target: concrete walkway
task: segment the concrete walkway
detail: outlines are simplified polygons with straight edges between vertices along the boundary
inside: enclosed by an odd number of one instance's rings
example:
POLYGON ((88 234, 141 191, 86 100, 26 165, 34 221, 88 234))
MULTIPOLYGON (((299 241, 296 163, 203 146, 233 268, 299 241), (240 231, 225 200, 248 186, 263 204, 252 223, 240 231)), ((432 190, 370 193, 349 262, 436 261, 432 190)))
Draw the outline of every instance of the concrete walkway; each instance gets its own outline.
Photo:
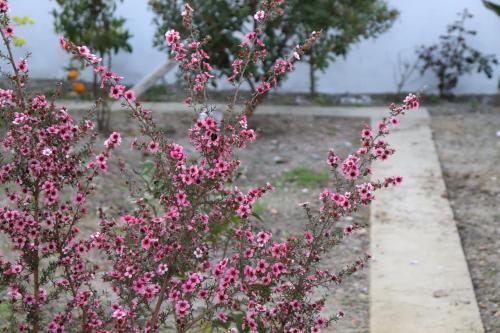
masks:
MULTIPOLYGON (((450 205, 446 197, 446 190, 436 149, 432 138, 429 113, 424 109, 411 111, 402 119, 401 126, 389 136, 389 141, 398 152, 388 161, 374 165, 374 178, 401 174, 404 178, 403 185, 391 190, 378 192, 371 208, 371 250, 374 257, 370 271, 370 333, 479 333, 484 332, 468 269, 450 205)), ((386 109, 378 107, 321 107, 263 106, 258 109, 259 114, 329 115, 334 116, 370 118, 373 124, 386 114, 386 109)), ((144 103, 156 112, 170 112, 186 110, 185 105, 174 103, 144 103)), ((82 104, 67 103, 69 108, 82 108, 82 104)), ((220 105, 218 110, 224 110, 224 105, 220 105)), ((119 106, 113 108, 118 111, 119 106)))
POLYGON ((401 128, 390 135, 388 139, 398 152, 385 163, 378 163, 374 168, 376 178, 397 174, 404 176, 403 186, 390 191, 383 191, 378 194, 371 208, 371 249, 375 259, 371 266, 370 277, 371 312, 370 325, 372 333, 451 333, 455 332, 474 333, 484 332, 468 269, 454 219, 450 204, 446 197, 446 190, 437 153, 429 124, 430 118, 427 110, 422 109, 411 113, 403 119, 401 128))

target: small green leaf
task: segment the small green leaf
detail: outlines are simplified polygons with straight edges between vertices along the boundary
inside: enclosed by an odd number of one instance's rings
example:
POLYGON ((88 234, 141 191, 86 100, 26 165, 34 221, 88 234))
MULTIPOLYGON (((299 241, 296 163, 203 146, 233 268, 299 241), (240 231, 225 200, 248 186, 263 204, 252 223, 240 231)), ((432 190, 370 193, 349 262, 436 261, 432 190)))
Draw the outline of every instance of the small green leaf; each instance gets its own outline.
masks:
POLYGON ((25 39, 17 36, 14 36, 12 40, 15 47, 20 47, 24 46, 27 42, 25 39))
POLYGON ((21 16, 23 17, 17 16, 13 16, 12 19, 13 20, 15 24, 20 25, 34 24, 35 22, 34 20, 27 16, 21 16))

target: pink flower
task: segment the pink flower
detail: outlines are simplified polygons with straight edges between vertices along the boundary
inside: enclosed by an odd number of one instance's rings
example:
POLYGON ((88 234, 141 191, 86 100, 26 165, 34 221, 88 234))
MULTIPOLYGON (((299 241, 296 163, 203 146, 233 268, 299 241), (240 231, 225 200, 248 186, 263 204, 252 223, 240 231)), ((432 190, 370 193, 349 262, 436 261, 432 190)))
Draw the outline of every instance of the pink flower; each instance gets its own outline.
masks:
POLYGON ((331 167, 336 168, 339 161, 339 158, 337 154, 331 149, 329 152, 327 162, 331 167))
POLYGON ((226 322, 228 318, 226 314, 225 313, 221 311, 222 312, 219 312, 217 316, 219 320, 220 320, 224 323, 226 322))
POLYGON ((256 271, 259 273, 265 273, 265 272, 270 265, 263 259, 260 259, 257 263, 256 267, 256 271))
POLYGON ((141 241, 141 245, 144 250, 149 250, 153 244, 156 240, 154 239, 152 239, 148 236, 147 236, 141 241))
POLYGON ((157 273, 160 275, 164 275, 168 270, 168 265, 166 264, 160 264, 157 269, 157 273))
POLYGON ((132 103, 136 100, 136 96, 134 91, 132 90, 127 90, 123 95, 126 100, 130 103, 132 103))
POLYGON ((21 60, 16 66, 18 70, 24 73, 26 73, 28 70, 28 64, 26 59, 21 59, 21 60))
POLYGON ((264 20, 265 16, 265 12, 263 10, 259 10, 259 12, 258 10, 254 16, 254 18, 256 21, 260 21, 264 20))
POLYGON ((190 204, 190 202, 188 201, 186 193, 184 191, 180 190, 176 195, 176 201, 179 206, 189 206, 190 204))
POLYGON ((4 34, 7 38, 10 38, 14 36, 14 30, 13 26, 9 25, 5 26, 6 27, 2 30, 4 34))
POLYGON ((358 178, 360 173, 358 164, 359 158, 353 155, 349 155, 347 159, 343 161, 342 166, 342 172, 345 178, 349 180, 354 180, 358 178))
POLYGON ((420 103, 418 96, 417 96, 413 94, 409 94, 404 100, 404 103, 411 109, 416 109, 419 107, 420 103))
POLYGON ((121 144, 121 140, 122 141, 120 133, 114 131, 104 143, 104 146, 109 149, 112 149, 121 144))
POLYGON ((172 158, 179 161, 184 159, 185 155, 184 156, 184 151, 183 147, 177 144, 174 143, 170 145, 170 154, 171 158, 172 158))
POLYGON ((368 126, 364 126, 366 127, 362 130, 361 135, 363 139, 370 139, 372 136, 372 129, 368 126))
POLYGON ((8 4, 6 0, 0 0, 0 11, 1 13, 5 13, 7 12, 9 8, 8 4))
POLYGON ((311 244, 312 243, 314 239, 313 235, 310 231, 306 231, 304 234, 304 238, 305 238, 307 243, 311 244))
POLYGON ((68 44, 66 40, 63 36, 59 36, 58 38, 60 46, 62 47, 60 48, 66 49, 68 48, 68 44))
POLYGON ((111 87, 109 94, 110 97, 115 99, 117 100, 122 96, 124 91, 125 91, 125 86, 121 85, 118 84, 111 87))
POLYGON ((169 30, 165 33, 165 37, 166 41, 169 46, 173 44, 178 42, 180 40, 180 36, 179 32, 172 29, 170 30, 169 30))
POLYGON ((187 301, 183 300, 178 300, 175 305, 176 313, 179 317, 183 317, 188 313, 191 306, 190 305, 187 301))
POLYGON ((244 219, 249 217, 251 213, 252 212, 250 207, 247 205, 240 205, 236 211, 236 212, 241 218, 245 218, 244 219))
POLYGON ((284 263, 279 262, 274 264, 273 263, 272 270, 275 277, 278 277, 284 272, 285 268, 283 264, 284 263))
POLYGON ((78 192, 77 195, 76 195, 74 200, 75 204, 79 205, 80 206, 84 204, 85 200, 85 194, 81 192, 78 192))
POLYGON ((127 315, 126 312, 121 309, 117 309, 112 313, 112 317, 118 320, 123 320, 126 316, 127 315))
POLYGON ((257 235, 257 241, 260 243, 264 244, 268 242, 271 237, 271 234, 268 232, 264 231, 260 231, 257 235))
POLYGON ((33 305, 37 303, 35 298, 34 296, 30 294, 26 294, 24 297, 23 301, 28 305, 33 305))
POLYGON ((390 122, 393 127, 397 127, 398 126, 400 122, 398 118, 396 117, 391 117, 390 120, 390 122))
POLYGON ((81 57, 85 57, 91 54, 89 49, 85 46, 81 46, 77 47, 79 53, 81 57))
POLYGON ((157 142, 153 141, 151 141, 148 145, 148 151, 151 153, 157 153, 159 149, 159 144, 157 142))

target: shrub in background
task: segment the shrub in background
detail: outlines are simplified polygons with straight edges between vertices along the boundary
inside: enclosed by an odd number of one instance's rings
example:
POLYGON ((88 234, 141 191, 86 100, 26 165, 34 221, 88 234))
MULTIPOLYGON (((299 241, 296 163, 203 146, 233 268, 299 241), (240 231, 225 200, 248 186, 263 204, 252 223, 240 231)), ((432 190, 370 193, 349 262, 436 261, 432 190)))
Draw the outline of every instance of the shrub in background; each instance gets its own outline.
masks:
MULTIPOLYGON (((400 106, 390 105, 389 115, 372 128, 366 126, 361 133, 360 148, 342 160, 332 149, 326 159, 332 173, 331 189, 321 192, 316 204, 303 203, 305 220, 302 233, 285 239, 278 239, 255 223, 253 208, 259 198, 273 187, 269 183, 243 191, 234 184, 240 163, 233 154, 256 139, 255 131, 248 128, 245 111, 259 102, 258 96, 272 89, 317 40, 318 34, 314 34, 291 50, 288 58, 278 60, 243 108, 236 104, 241 85, 245 81, 250 64, 260 62, 266 47, 262 40, 263 30, 268 21, 282 14, 281 0, 263 0, 254 16, 256 28, 244 36, 240 44, 240 57, 234 60, 230 77, 234 90, 225 118, 218 123, 212 115, 215 109, 207 101, 206 88, 213 75, 204 39, 192 23, 192 8, 184 7, 183 23, 191 34, 183 38, 176 30, 167 30, 165 40, 178 60, 189 91, 186 102, 196 115, 188 136, 197 153, 189 156, 182 146, 168 139, 153 121, 151 112, 135 99, 135 94, 120 84, 121 77, 109 71, 89 49, 61 38, 61 46, 97 71, 102 88, 113 98, 122 101, 143 133, 133 141, 133 147, 150 155, 151 159, 143 188, 133 188, 134 206, 122 215, 108 216, 101 211, 99 230, 88 238, 78 237, 78 222, 86 211, 85 204, 98 174, 107 170, 106 161, 121 140, 120 133, 112 132, 100 154, 80 142, 93 125, 87 120, 76 126, 67 112, 42 96, 27 97, 24 90, 28 69, 24 59, 18 62, 10 54, 3 57, 11 64, 14 90, 1 90, 0 95, 4 118, 10 122, 9 130, 0 142, 4 149, 0 180, 10 187, 5 193, 10 202, 1 207, 0 230, 9 239, 13 252, 0 261, 0 279, 3 301, 10 305, 9 330, 35 332, 151 332, 168 330, 178 332, 317 332, 343 317, 344 312, 324 313, 326 295, 320 289, 338 284, 365 265, 369 254, 338 271, 331 271, 321 260, 331 249, 364 225, 345 225, 340 220, 374 199, 375 191, 402 182, 400 176, 368 181, 373 160, 385 160, 395 152, 383 138, 405 112, 418 107, 418 98, 410 94, 400 106), (85 256, 104 255, 109 265, 99 272, 85 261, 85 256)), ((0 0, 2 28, 9 23, 7 1, 0 0)), ((8 50, 11 41, 2 32, 8 50)), ((127 166, 120 162, 121 169, 126 172, 127 166)))
MULTIPOLYGON (((254 92, 259 82, 266 80, 267 70, 288 50, 308 37, 315 31, 322 31, 322 38, 316 42, 316 46, 304 55, 310 66, 310 95, 316 94, 316 81, 315 74, 318 70, 323 71, 328 67, 329 63, 339 57, 347 54, 351 46, 364 38, 376 37, 390 28, 398 15, 397 10, 390 8, 385 1, 379 0, 316 0, 312 1, 290 0, 277 19, 265 26, 261 38, 266 44, 266 55, 260 63, 250 64, 248 70, 253 74, 245 79, 254 92)), ((211 63, 222 70, 221 75, 227 75, 228 64, 237 57, 239 51, 235 42, 239 32, 255 26, 252 16, 258 9, 259 0, 230 0, 214 1, 196 0, 190 2, 191 6, 197 9, 192 18, 201 31, 210 36, 206 47, 211 56, 211 63)), ((182 23, 182 2, 175 0, 150 0, 149 3, 156 15, 154 22, 157 27, 154 44, 162 49, 166 46, 163 36, 165 30, 175 29, 184 34, 188 32, 182 23)))
MULTIPOLYGON (((117 0, 56 0, 59 8, 53 10, 54 22, 54 27, 56 32, 65 36, 79 45, 85 45, 93 50, 106 63, 108 68, 111 68, 112 62, 112 56, 120 51, 132 52, 132 48, 128 41, 131 36, 130 32, 125 28, 125 19, 120 17, 116 17, 117 0)), ((97 111, 97 121, 98 129, 105 133, 109 132, 110 111, 105 102, 100 107, 97 111)), ((101 89, 98 85, 98 75, 94 72, 93 81, 93 93, 94 99, 100 98, 104 100, 107 97, 101 93, 101 89)))
MULTIPOLYGON (((500 17, 500 5, 490 1, 483 0, 483 2, 484 6, 500 17)), ((498 86, 499 91, 500 89, 500 81, 499 79, 498 86)))
POLYGON ((479 51, 469 46, 466 39, 467 37, 476 35, 476 31, 468 30, 465 26, 466 20, 474 17, 466 9, 460 14, 460 18, 452 24, 448 26, 446 34, 439 37, 440 42, 429 46, 421 46, 416 52, 421 61, 420 70, 422 75, 429 70, 434 73, 438 80, 438 88, 440 97, 449 97, 453 95, 453 89, 457 86, 459 78, 463 75, 474 72, 483 73, 490 79, 493 73, 493 65, 497 65, 497 58, 493 55, 485 55, 479 51))

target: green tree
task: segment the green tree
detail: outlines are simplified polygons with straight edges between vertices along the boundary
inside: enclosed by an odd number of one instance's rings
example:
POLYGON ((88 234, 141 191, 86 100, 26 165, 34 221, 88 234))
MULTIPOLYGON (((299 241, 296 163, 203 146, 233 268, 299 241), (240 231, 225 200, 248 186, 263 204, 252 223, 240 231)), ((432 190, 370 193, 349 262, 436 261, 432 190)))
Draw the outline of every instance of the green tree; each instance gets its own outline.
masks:
POLYGON ((316 95, 316 79, 315 75, 318 71, 325 71, 331 62, 335 61, 338 57, 346 57, 352 45, 364 39, 375 38, 390 28, 399 14, 397 10, 390 8, 385 0, 312 0, 308 1, 292 0, 289 4, 291 10, 290 14, 283 17, 284 23, 289 25, 291 30, 299 22, 297 29, 298 38, 303 39, 313 31, 322 30, 322 35, 306 58, 309 64, 310 86, 310 95, 316 95))
MULTIPOLYGON (((306 56, 310 67, 310 91, 313 96, 316 91, 316 74, 318 70, 324 71, 333 60, 340 56, 346 56, 352 45, 365 38, 375 37, 389 29, 398 15, 398 11, 390 8, 384 0, 288 0, 282 16, 266 27, 266 41, 268 56, 262 65, 250 69, 253 74, 253 80, 249 78, 248 83, 252 88, 265 75, 264 68, 269 68, 275 60, 286 55, 293 46, 304 40, 314 31, 322 30, 322 35, 311 52, 306 56)), ((194 23, 213 38, 207 46, 209 50, 218 50, 212 53, 211 61, 219 68, 228 68, 233 55, 238 51, 239 36, 234 33, 250 29, 253 21, 252 16, 258 9, 258 0, 190 0, 190 4, 194 9, 194 23)), ((180 15, 184 1, 174 0, 149 0, 150 5, 156 15, 154 19, 157 29, 154 44, 160 48, 164 48, 164 33, 169 29, 175 29, 185 33, 180 15)))
MULTIPOLYGON (((241 31, 244 24, 250 21, 252 10, 250 3, 257 1, 241 0, 192 0, 188 3, 195 9, 193 19, 195 24, 199 30, 204 32, 204 34, 210 36, 210 40, 207 46, 207 52, 218 50, 211 53, 211 63, 218 69, 225 69, 225 71, 219 71, 220 75, 229 75, 231 68, 231 64, 233 57, 239 50, 238 46, 240 39, 235 34, 235 32, 241 31)), ((175 29, 185 36, 190 33, 183 24, 181 15, 185 2, 181 0, 149 0, 149 4, 155 15, 153 21, 157 28, 154 38, 154 46, 166 51, 165 34, 166 30, 175 29)))
MULTIPOLYGON (((68 39, 78 45, 85 45, 101 57, 108 68, 111 68, 112 62, 112 56, 122 50, 127 52, 131 52, 132 48, 128 41, 131 36, 130 32, 125 28, 125 19, 121 17, 116 17, 117 2, 114 0, 55 0, 60 8, 54 9, 52 13, 55 19, 54 23, 55 31, 63 35, 68 39)), ((110 111, 105 102, 97 112, 97 122, 99 130, 103 132, 109 132, 110 111)), ((93 83, 93 94, 96 99, 101 98, 105 101, 105 94, 99 89, 97 79, 97 74, 94 72, 93 83)))

